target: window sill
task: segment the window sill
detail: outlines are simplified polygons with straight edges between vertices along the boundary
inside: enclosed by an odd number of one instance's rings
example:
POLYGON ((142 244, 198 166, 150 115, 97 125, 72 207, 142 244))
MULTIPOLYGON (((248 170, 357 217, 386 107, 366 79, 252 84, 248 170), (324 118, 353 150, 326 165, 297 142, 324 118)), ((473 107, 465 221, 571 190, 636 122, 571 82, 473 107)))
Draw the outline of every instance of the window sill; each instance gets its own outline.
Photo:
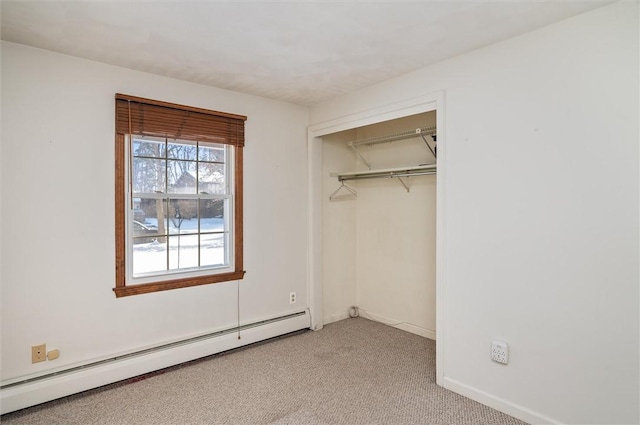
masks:
POLYGON ((167 281, 125 286, 118 286, 113 289, 117 298, 128 296, 174 289, 210 284, 242 279, 246 271, 235 271, 235 272, 213 275, 190 278, 178 279, 167 281))

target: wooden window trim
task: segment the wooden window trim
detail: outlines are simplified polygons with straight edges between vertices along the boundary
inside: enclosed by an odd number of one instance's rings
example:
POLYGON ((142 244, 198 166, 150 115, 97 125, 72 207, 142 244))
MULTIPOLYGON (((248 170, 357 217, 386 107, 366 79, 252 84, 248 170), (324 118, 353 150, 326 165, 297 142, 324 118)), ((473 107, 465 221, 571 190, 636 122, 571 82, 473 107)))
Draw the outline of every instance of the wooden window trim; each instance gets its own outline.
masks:
MULTIPOLYGON (((115 177, 115 284, 114 291, 117 298, 121 297, 161 291, 242 279, 245 273, 243 269, 243 164, 244 126, 245 116, 225 113, 125 95, 116 93, 115 177), (122 108, 118 110, 118 101, 132 102, 138 105, 148 105, 159 106, 168 110, 183 112, 190 117, 197 114, 206 120, 208 116, 213 117, 214 125, 217 117, 236 123, 235 134, 229 143, 223 143, 235 146, 234 197, 235 206, 234 211, 234 270, 230 272, 193 277, 181 278, 141 284, 126 285, 126 206, 127 208, 125 172, 126 166, 125 150, 126 134, 134 133, 144 135, 149 134, 142 124, 131 122, 131 114, 124 119, 122 115, 122 108)), ((200 126, 186 136, 179 134, 180 137, 192 140, 196 139, 195 132, 200 131, 200 126)), ((157 135, 157 128, 152 128, 153 135, 157 135)), ((170 137, 175 137, 175 133, 163 134, 170 137)), ((218 138, 216 142, 221 143, 218 138)))

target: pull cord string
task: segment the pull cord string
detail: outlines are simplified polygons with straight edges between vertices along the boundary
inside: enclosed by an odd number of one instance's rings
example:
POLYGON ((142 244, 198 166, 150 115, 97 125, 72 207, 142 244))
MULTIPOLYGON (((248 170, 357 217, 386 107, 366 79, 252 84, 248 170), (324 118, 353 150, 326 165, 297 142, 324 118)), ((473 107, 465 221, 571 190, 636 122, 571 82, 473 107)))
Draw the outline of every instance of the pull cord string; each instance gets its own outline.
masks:
POLYGON ((237 280, 237 332, 238 334, 237 339, 239 340, 241 339, 240 330, 240 282, 241 281, 237 280))

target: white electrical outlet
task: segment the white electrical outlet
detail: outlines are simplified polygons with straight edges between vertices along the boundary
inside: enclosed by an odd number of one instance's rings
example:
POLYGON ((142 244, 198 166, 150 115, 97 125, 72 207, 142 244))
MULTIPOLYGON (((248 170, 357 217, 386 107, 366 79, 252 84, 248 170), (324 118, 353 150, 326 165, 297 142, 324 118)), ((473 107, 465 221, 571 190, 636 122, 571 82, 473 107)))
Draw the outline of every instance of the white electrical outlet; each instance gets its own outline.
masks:
POLYGON ((290 304, 292 304, 296 303, 296 292, 291 292, 289 295, 289 300, 290 304))
POLYGON ((508 364, 508 344, 505 342, 497 340, 492 341, 491 355, 491 359, 498 363, 504 364, 508 364))

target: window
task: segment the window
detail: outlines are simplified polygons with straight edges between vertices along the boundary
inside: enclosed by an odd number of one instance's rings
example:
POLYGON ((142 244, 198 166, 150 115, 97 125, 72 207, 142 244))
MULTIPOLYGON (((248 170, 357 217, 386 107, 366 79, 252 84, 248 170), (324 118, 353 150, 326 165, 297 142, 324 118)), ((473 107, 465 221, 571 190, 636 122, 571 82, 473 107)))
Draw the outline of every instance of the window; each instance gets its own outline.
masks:
POLYGON ((242 151, 244 144, 244 122, 247 117, 116 94, 116 285, 114 289, 117 297, 177 288, 241 279, 244 275, 242 255, 242 151))

